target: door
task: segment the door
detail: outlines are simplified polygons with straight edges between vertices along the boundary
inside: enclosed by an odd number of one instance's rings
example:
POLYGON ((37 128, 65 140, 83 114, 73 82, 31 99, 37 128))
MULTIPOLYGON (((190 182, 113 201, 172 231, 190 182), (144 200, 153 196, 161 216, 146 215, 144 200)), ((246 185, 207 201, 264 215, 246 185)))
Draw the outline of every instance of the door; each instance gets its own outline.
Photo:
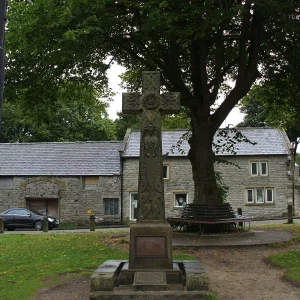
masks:
POLYGON ((30 209, 34 210, 39 213, 43 215, 44 215, 53 216, 51 217, 59 218, 58 200, 57 198, 51 199, 53 198, 28 198, 27 201, 27 207, 30 209))

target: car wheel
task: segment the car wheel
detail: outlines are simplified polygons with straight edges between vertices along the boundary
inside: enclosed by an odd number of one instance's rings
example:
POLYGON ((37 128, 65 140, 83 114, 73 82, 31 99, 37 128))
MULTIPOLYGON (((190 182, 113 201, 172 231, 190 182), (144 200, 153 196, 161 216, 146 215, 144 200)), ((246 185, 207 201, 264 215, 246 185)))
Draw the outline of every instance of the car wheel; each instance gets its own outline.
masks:
POLYGON ((37 231, 42 230, 43 225, 42 222, 43 221, 36 221, 34 225, 34 226, 37 231))

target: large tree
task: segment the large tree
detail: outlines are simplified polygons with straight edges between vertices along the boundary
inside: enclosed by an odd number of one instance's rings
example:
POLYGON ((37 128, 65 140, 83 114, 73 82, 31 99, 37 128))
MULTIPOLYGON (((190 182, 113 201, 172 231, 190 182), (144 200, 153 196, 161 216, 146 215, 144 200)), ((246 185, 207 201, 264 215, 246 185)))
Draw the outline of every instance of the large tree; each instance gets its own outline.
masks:
POLYGON ((259 127, 270 126, 280 128, 286 130, 290 140, 294 144, 295 154, 300 140, 300 104, 299 100, 300 96, 300 88, 298 82, 298 73, 293 73, 286 76, 283 74, 272 76, 269 81, 261 85, 254 85, 248 94, 241 100, 240 105, 241 110, 245 115, 243 121, 236 126, 242 127, 259 127))
POLYGON ((108 104, 104 101, 100 100, 98 95, 93 87, 89 85, 85 85, 73 79, 69 79, 64 81, 55 91, 56 98, 54 102, 48 101, 33 101, 25 99, 21 89, 16 93, 15 98, 11 99, 8 96, 3 103, 3 113, 2 124, 0 132, 0 142, 33 142, 78 141, 89 141, 110 140, 115 139, 115 125, 113 121, 109 119, 106 109, 108 104))
POLYGON ((6 79, 32 88, 26 97, 37 96, 37 101, 42 100, 41 90, 45 93, 44 86, 52 87, 53 83, 71 75, 77 76, 83 81, 92 82, 96 89, 105 84, 105 70, 109 64, 108 59, 115 61, 140 76, 139 70, 160 70, 164 90, 181 92, 181 104, 190 110, 192 136, 189 141, 191 147, 188 156, 191 162, 195 189, 195 202, 219 203, 220 199, 217 189, 214 167, 214 155, 212 149, 213 136, 234 106, 245 96, 257 78, 267 77, 275 70, 280 71, 299 57, 299 0, 195 0, 191 1, 173 0, 119 0, 36 0, 34 1, 11 1, 7 38, 9 63, 7 69, 13 73, 6 79), (229 80, 233 81, 233 86, 228 85, 229 80))

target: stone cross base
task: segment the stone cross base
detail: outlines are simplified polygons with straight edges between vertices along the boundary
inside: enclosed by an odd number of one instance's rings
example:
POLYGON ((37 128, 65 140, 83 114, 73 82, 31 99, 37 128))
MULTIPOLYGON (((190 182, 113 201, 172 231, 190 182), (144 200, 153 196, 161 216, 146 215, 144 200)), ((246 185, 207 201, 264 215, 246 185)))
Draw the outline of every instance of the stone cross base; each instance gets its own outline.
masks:
POLYGON ((173 269, 147 270, 136 270, 129 269, 128 261, 116 260, 109 260, 102 264, 91 277, 90 282, 90 300, 163 300, 167 299, 178 300, 205 300, 211 299, 208 290, 209 282, 205 266, 198 261, 173 261, 173 269))
POLYGON ((162 269, 173 269, 172 254, 172 233, 170 225, 164 222, 140 222, 132 225, 130 229, 130 240, 129 263, 129 269, 153 269, 157 270, 162 269))

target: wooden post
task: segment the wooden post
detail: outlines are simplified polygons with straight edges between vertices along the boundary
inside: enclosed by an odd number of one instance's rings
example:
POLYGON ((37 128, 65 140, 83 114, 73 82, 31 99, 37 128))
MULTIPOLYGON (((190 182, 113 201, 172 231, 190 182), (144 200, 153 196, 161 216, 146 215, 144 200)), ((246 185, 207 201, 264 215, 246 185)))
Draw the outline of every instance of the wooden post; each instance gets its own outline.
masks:
MULTIPOLYGON (((242 216, 242 208, 238 208, 237 211, 239 216, 242 216)), ((238 225, 239 227, 243 227, 243 222, 239 222, 238 225)))
POLYGON ((292 224, 293 222, 293 205, 292 201, 288 201, 288 224, 292 224))
POLYGON ((46 216, 44 216, 43 221, 43 232, 48 232, 48 217, 46 216))
POLYGON ((4 233, 4 223, 2 218, 0 216, 0 234, 3 233, 4 233))
POLYGON ((92 215, 91 213, 90 218, 90 231, 95 231, 95 215, 92 215))

